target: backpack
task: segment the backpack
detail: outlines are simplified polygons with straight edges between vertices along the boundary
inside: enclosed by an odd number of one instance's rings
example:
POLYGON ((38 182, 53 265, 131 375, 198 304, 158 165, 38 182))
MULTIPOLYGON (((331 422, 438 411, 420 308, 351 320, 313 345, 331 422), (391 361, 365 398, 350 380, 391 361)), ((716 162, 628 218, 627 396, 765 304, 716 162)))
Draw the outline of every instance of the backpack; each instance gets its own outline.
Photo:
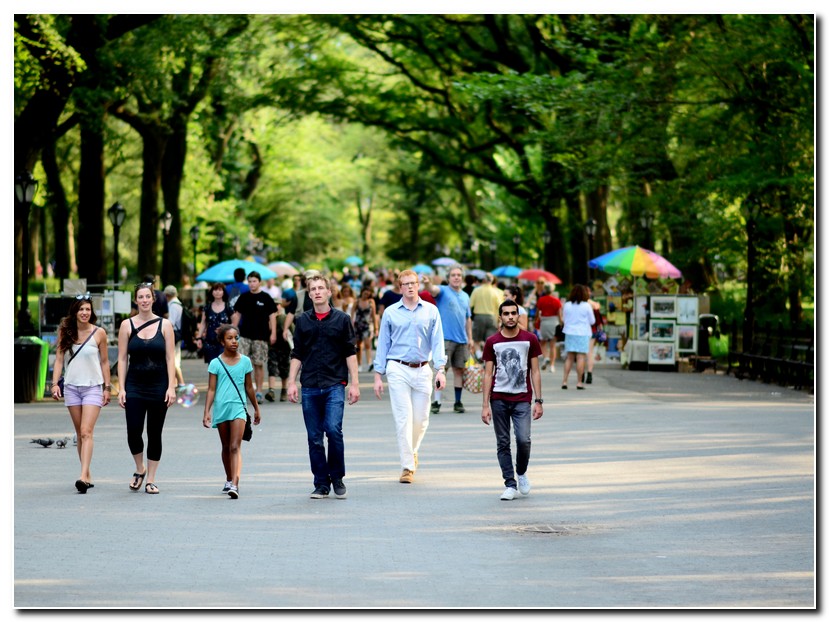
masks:
POLYGON ((236 302, 241 294, 241 289, 238 282, 234 282, 228 289, 228 293, 229 303, 231 307, 234 307, 236 302))
POLYGON ((186 344, 192 343, 193 337, 198 327, 198 323, 190 308, 183 305, 180 301, 177 301, 173 304, 179 304, 182 308, 181 318, 179 327, 174 327, 174 333, 176 341, 182 341, 186 344))

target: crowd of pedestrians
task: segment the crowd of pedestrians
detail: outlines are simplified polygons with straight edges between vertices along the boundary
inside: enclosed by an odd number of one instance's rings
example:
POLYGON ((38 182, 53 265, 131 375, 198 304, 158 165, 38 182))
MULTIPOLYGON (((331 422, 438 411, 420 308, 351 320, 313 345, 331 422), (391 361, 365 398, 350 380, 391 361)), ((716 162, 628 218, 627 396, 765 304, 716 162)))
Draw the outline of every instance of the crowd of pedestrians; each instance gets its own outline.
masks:
MULTIPOLYGON (((339 279, 312 269, 280 282, 238 269, 231 284, 205 283, 206 303, 190 310, 173 284, 160 291, 152 274, 136 286, 132 313, 118 329, 117 402, 125 412, 127 444, 135 467, 128 485, 131 490, 159 494, 156 478, 162 453, 162 434, 167 411, 185 384, 181 368, 182 345, 187 343, 207 363, 208 385, 203 424, 219 431, 225 480, 222 492, 239 499, 242 440, 252 422, 246 406, 252 404, 254 426, 261 420, 260 404, 267 400, 300 403, 306 428, 313 485, 311 499, 346 498, 343 422, 346 406, 360 401, 359 372, 373 372, 373 391, 379 400, 388 388, 400 465, 399 483, 413 484, 430 416, 440 413, 451 368, 453 412, 463 413, 464 372, 471 364, 484 366, 482 422, 494 426, 498 461, 506 488, 500 498, 508 501, 529 493, 530 422, 542 416, 541 382, 544 369, 554 373, 559 348, 564 345, 562 390, 568 388, 569 373, 576 367, 577 390, 592 382, 593 361, 603 319, 588 287, 576 284, 562 304, 552 284, 540 279, 529 292, 516 284, 504 285, 487 273, 477 280, 460 265, 451 265, 443 277, 413 272, 353 270, 339 279), (511 427, 517 444, 514 462, 511 450, 511 427)), ((77 298, 61 325, 52 385, 52 397, 65 400, 76 431, 81 469, 75 488, 82 494, 94 487, 90 470, 94 426, 101 408, 111 401, 106 331, 98 325, 88 296, 77 298)))

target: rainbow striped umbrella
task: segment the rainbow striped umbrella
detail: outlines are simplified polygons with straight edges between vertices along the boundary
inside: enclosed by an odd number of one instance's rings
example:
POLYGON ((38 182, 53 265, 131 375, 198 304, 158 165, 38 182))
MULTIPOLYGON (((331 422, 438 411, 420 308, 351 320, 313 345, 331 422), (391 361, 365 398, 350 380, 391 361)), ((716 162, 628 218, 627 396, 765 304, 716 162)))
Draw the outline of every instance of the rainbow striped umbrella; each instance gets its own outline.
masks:
POLYGON ((682 272, 660 255, 650 250, 642 248, 637 245, 617 249, 593 259, 588 262, 589 267, 598 269, 611 274, 620 274, 636 276, 646 276, 650 278, 658 278, 663 277, 678 278, 682 277, 682 272))

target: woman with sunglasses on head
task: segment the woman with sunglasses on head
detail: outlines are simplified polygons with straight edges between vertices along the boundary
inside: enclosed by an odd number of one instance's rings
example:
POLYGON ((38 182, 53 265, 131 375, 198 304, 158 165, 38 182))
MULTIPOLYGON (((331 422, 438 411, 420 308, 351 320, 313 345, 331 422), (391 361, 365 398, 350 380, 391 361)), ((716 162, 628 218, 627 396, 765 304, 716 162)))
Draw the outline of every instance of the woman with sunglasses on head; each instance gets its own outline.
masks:
POLYGON ((176 400, 175 353, 175 338, 171 321, 153 314, 152 307, 155 298, 152 283, 142 283, 136 286, 135 297, 138 313, 120 323, 118 343, 118 376, 120 383, 118 398, 119 404, 125 409, 128 443, 136 468, 129 486, 132 491, 138 491, 145 479, 144 489, 147 494, 158 494, 159 490, 155 483, 155 477, 162 451, 162 432, 167 410, 176 400), (143 435, 145 420, 147 432, 146 465, 144 461, 144 444, 143 435))
POLYGON ((78 441, 77 448, 81 466, 80 478, 74 484, 79 493, 84 494, 93 486, 90 467, 94 443, 93 433, 101 408, 109 403, 111 398, 110 369, 108 355, 106 330, 95 325, 97 319, 88 294, 77 298, 70 305, 67 316, 63 318, 58 329, 57 352, 50 392, 55 400, 64 399, 74 426, 78 441), (62 391, 58 381, 63 374, 64 380, 62 391))

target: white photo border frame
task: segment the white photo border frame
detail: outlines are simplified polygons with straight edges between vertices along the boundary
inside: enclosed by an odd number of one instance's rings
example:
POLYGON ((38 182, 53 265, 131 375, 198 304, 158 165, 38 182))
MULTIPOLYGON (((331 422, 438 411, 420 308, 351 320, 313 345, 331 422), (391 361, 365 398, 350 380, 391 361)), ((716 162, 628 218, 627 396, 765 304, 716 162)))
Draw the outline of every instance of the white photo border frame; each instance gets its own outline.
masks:
POLYGON ((676 318, 677 302, 677 297, 673 295, 666 296, 656 295, 650 296, 650 318, 676 318), (666 305, 670 303, 669 308, 663 309, 662 310, 661 305, 666 305))
POLYGON ((648 365, 672 365, 676 363, 676 344, 669 342, 648 342, 648 365), (666 353, 661 356, 660 352, 666 353))
POLYGON ((673 319, 664 319, 658 318, 656 319, 651 319, 649 325, 649 341, 654 342, 676 342, 677 335, 676 326, 676 321, 673 319), (666 327, 670 326, 670 336, 656 336, 655 328, 659 328, 659 325, 666 327))
POLYGON ((677 353, 681 354, 685 353, 696 354, 698 349, 698 325, 682 325, 676 324, 677 353), (680 336, 684 329, 690 329, 692 336, 692 348, 682 348, 680 345, 680 336))
POLYGON ((697 296, 677 296, 676 309, 676 316, 678 324, 686 325, 699 323, 699 300, 697 296))

